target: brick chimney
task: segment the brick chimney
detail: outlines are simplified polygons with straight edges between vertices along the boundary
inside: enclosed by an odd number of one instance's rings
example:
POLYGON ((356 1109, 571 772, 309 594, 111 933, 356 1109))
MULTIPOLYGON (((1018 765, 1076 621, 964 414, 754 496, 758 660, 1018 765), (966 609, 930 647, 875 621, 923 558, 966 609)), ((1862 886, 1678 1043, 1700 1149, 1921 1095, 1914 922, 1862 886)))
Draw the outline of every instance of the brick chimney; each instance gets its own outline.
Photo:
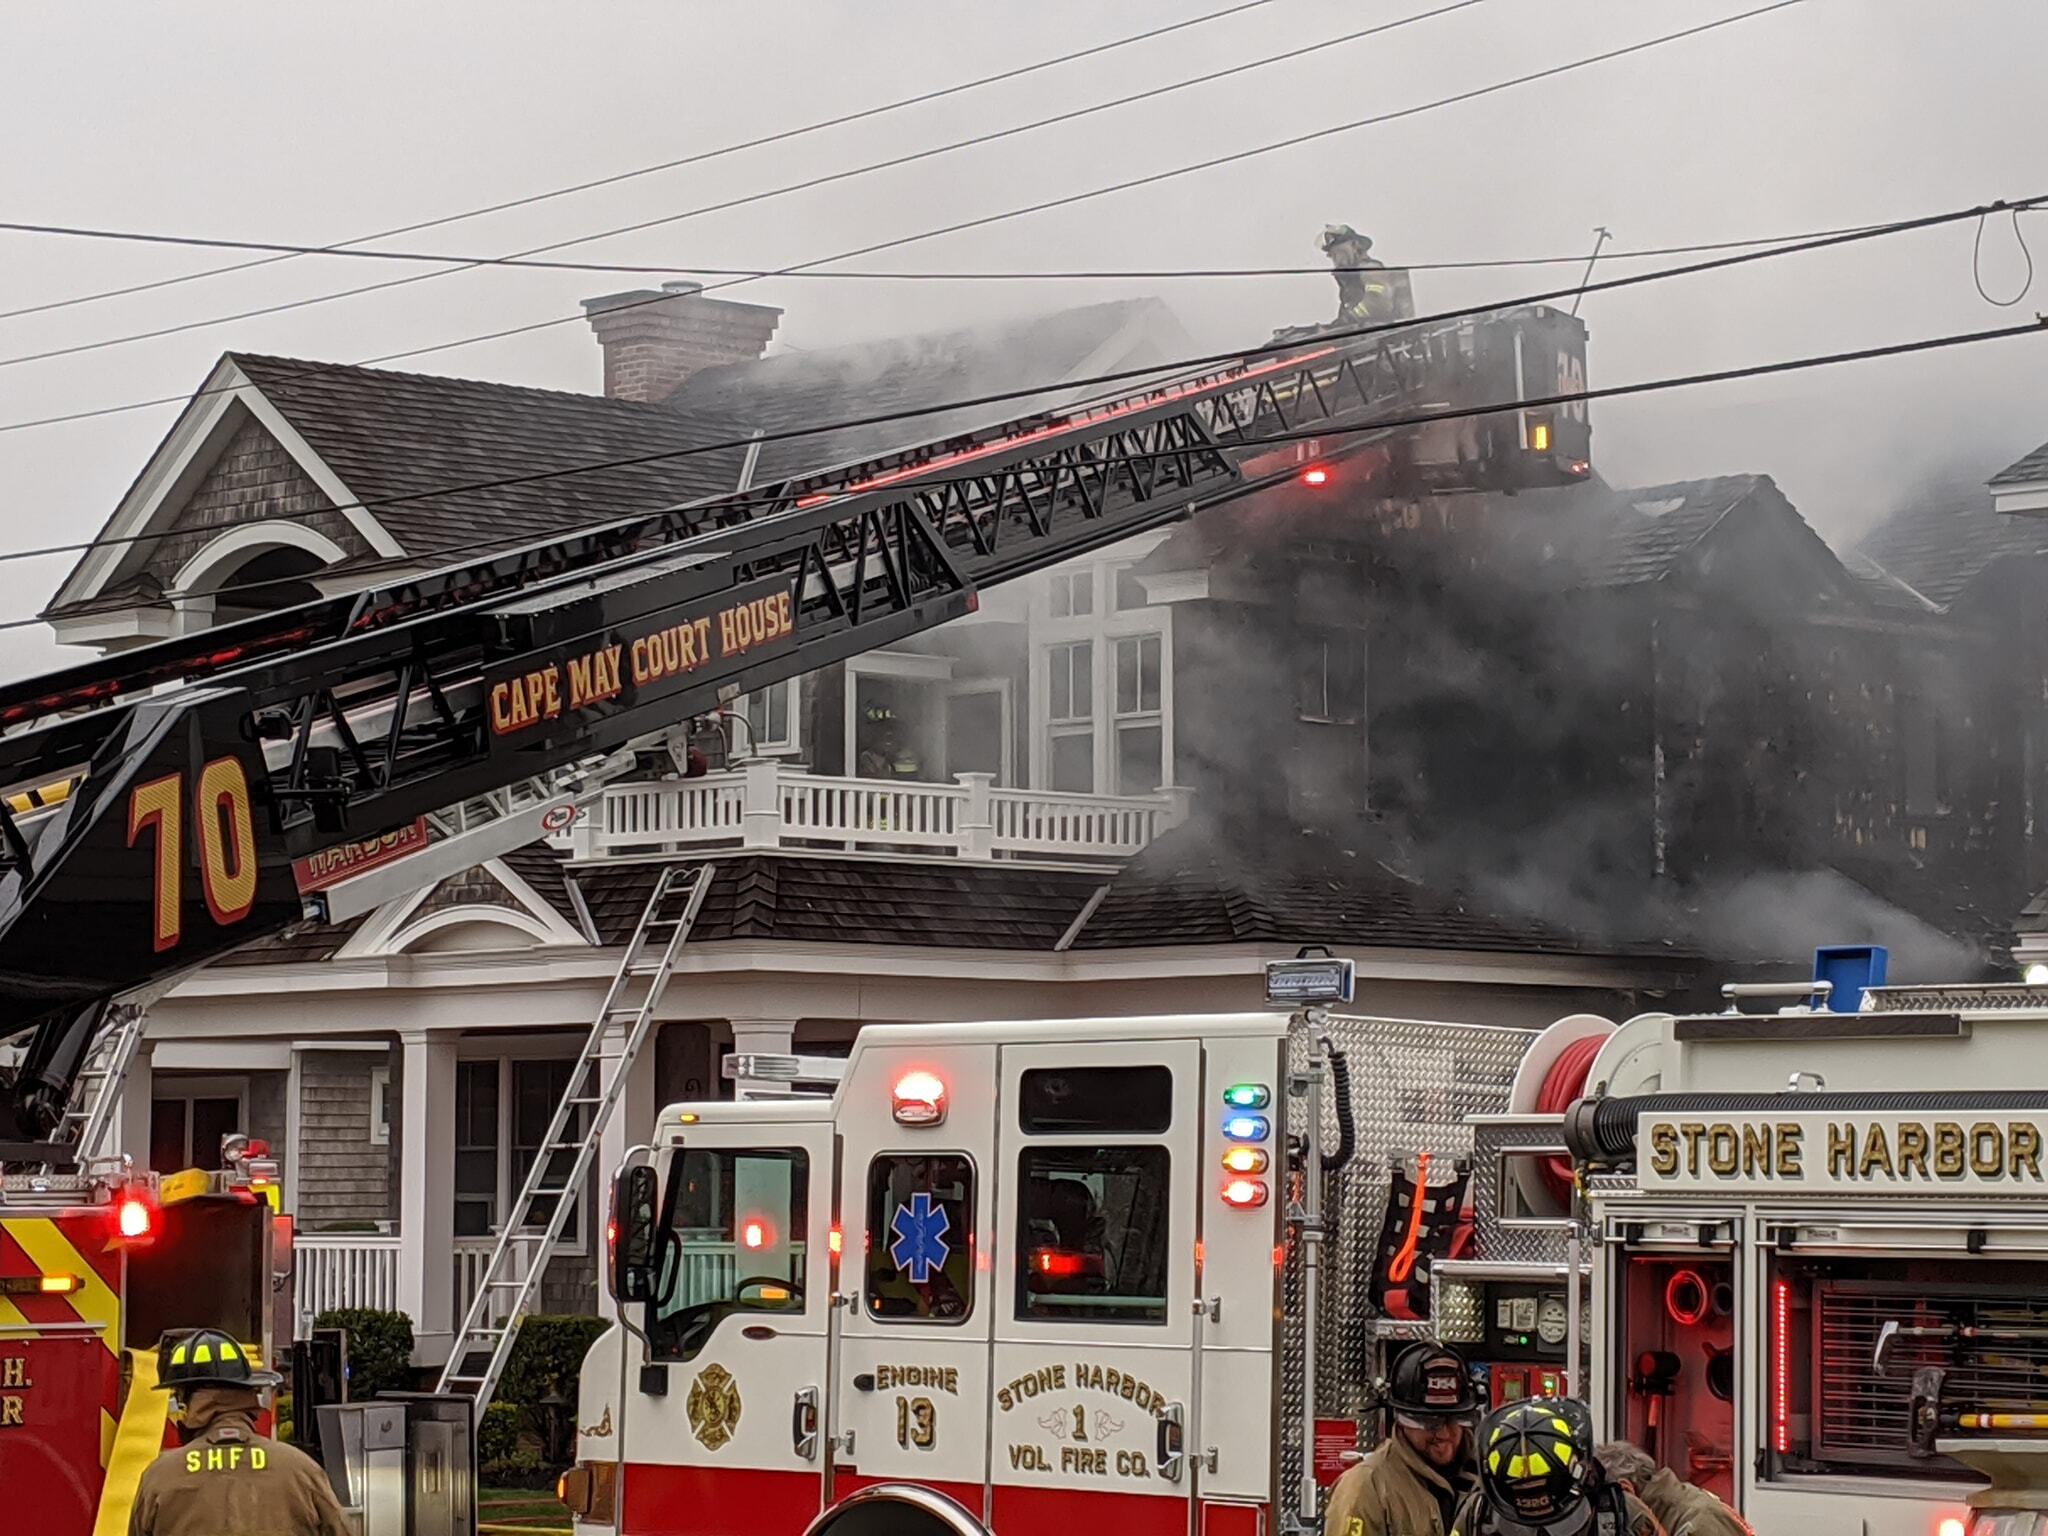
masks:
POLYGON ((626 292, 583 301, 587 317, 604 353, 604 392, 608 397, 652 402, 664 399, 695 373, 717 365, 754 360, 762 356, 783 312, 778 308, 703 297, 699 282, 671 281, 658 290, 626 292))

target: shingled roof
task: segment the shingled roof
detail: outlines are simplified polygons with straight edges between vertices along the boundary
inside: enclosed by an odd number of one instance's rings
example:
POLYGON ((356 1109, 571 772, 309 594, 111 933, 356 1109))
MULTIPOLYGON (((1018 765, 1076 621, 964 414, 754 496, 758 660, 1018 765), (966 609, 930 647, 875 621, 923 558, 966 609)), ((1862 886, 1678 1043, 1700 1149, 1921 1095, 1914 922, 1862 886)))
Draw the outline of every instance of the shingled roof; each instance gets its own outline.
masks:
POLYGON ((1992 487, 2048 481, 2048 443, 2044 443, 1992 477, 1988 483, 1992 487))
POLYGON ((744 452, 745 429, 709 410, 681 414, 656 405, 527 387, 236 353, 232 359, 399 544, 413 556, 471 549, 714 496, 737 487, 744 452), (530 475, 549 478, 403 500, 427 492, 530 475), (619 459, 654 460, 599 469, 586 467, 619 459))
POLYGON ((1106 894, 1072 941, 1075 949, 1104 949, 1166 944, 1239 943, 1322 944, 1350 948, 1404 948, 1541 955, 1685 958, 1683 949, 1656 941, 1594 941, 1531 917, 1489 910, 1485 904, 1411 880, 1366 852, 1340 848, 1326 838, 1301 838, 1244 851, 1213 825, 1197 821, 1176 829, 1146 849, 1109 883, 1106 894))
POLYGON ((1989 493, 1981 487, 1956 488, 1915 501, 1890 517, 1860 541, 1856 550, 1927 598, 1946 607, 1991 567, 2005 560, 2030 560, 2048 553, 2048 526, 2040 520, 1996 513, 1989 493))
MULTIPOLYGON (((759 854, 721 858, 692 934, 692 944, 722 940, 785 941, 1050 951, 1104 877, 1098 873, 1000 863, 880 861, 807 855, 759 854)), ((583 896, 602 944, 622 943, 631 934, 662 866, 657 861, 580 864, 569 872, 583 896)))

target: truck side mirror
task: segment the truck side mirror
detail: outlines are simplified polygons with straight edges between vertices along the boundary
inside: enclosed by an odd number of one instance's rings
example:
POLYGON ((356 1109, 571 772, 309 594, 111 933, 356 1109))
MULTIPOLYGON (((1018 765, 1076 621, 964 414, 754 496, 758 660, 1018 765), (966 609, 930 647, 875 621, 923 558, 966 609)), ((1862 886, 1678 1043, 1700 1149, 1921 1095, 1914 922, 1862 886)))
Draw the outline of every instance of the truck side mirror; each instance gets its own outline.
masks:
POLYGON ((638 1164, 623 1171, 613 1182, 609 1227, 608 1287, 614 1299, 621 1302, 645 1302, 654 1299, 657 1287, 659 1257, 658 1228, 658 1178, 653 1166, 638 1164))

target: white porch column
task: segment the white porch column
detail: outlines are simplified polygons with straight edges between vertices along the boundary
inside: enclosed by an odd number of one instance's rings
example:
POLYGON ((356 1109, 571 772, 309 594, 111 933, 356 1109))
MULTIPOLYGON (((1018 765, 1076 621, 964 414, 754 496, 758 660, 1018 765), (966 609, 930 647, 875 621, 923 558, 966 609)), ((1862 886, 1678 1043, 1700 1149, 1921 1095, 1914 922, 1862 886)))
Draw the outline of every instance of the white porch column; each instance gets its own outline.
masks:
MULTIPOLYGON (((728 1020, 733 1036, 734 1055, 757 1054, 793 1054, 794 1021, 775 1019, 735 1019, 728 1020)), ((734 1084, 735 1099, 743 1099, 767 1094, 782 1095, 790 1092, 789 1084, 740 1077, 734 1084)))
POLYGON ((992 860, 994 832, 991 793, 995 775, 985 772, 966 772, 953 775, 966 790, 966 804, 961 808, 957 831, 960 855, 965 859, 992 860))
POLYGON ((746 848, 774 848, 780 843, 782 831, 782 809, 779 762, 772 758, 750 758, 741 765, 743 780, 742 841, 746 848))
POLYGON ((408 1032, 402 1034, 400 1245, 397 1306, 413 1320, 416 1363, 440 1364, 453 1344, 454 1141, 457 1035, 408 1032))
POLYGON ((137 1171, 145 1171, 149 1168, 154 1044, 145 1034, 137 1043, 118 1096, 99 1154, 109 1156, 125 1154, 132 1158, 137 1171))

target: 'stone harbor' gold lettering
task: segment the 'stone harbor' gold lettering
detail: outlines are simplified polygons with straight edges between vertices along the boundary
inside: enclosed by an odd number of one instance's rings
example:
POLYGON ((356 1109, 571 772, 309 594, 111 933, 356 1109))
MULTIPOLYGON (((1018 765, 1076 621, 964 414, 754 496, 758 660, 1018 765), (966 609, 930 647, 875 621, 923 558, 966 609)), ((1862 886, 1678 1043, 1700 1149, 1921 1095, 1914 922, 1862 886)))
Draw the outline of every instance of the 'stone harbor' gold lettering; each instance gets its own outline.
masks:
POLYGON ((1746 1121, 1660 1120, 1646 1122, 1641 1131, 1641 1168, 1646 1181, 1698 1186, 1812 1183, 1873 1190, 1916 1185, 1970 1183, 2025 1187, 2043 1185, 2043 1134, 2036 1120, 1978 1118, 1940 1119, 1893 1116, 1834 1116, 1746 1121))

